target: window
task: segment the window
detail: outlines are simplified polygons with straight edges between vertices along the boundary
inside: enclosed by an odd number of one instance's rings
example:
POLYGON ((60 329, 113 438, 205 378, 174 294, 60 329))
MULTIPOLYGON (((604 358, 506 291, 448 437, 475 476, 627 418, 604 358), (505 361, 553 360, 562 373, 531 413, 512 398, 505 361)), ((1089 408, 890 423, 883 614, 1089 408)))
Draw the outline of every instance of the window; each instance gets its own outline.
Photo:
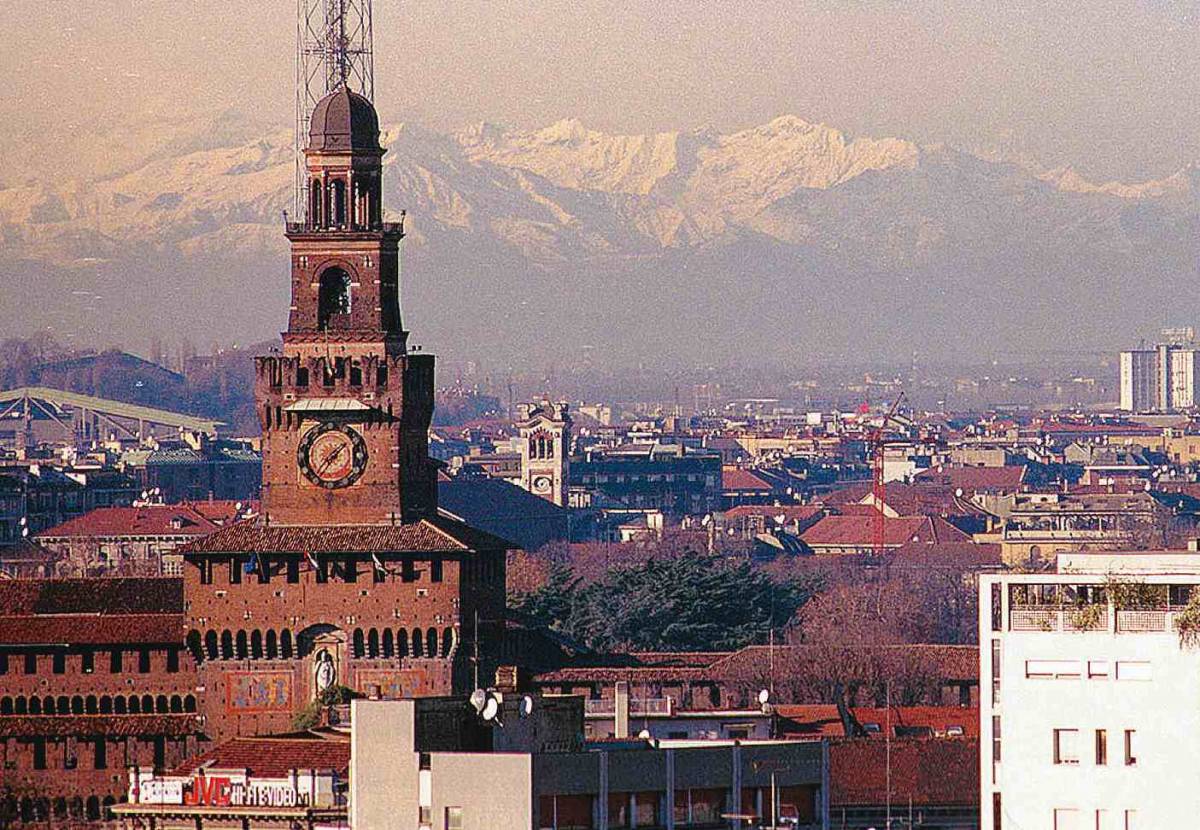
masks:
POLYGON ((431 807, 429 806, 421 805, 419 809, 418 821, 420 825, 425 826, 431 825, 432 821, 431 807))
POLYGON ((122 671, 122 652, 120 648, 115 648, 111 651, 110 658, 110 673, 115 674, 120 674, 122 671))
POLYGON ((1027 660, 1026 665, 1026 677, 1033 679, 1072 679, 1080 677, 1081 669, 1080 662, 1071 660, 1027 660))
POLYGON ((95 664, 95 655, 93 651, 86 650, 81 653, 81 669, 84 674, 90 674, 94 672, 95 664))
POLYGON ((415 566, 415 563, 410 559, 405 559, 402 563, 402 582, 411 582, 416 581, 417 577, 415 566))
POLYGON ((1053 764, 1079 764, 1078 743, 1079 730, 1075 729, 1055 729, 1053 733, 1054 744, 1053 749, 1053 764))
POLYGON ((237 556, 229 558, 229 584, 240 584, 242 580, 242 564, 237 556))
POLYGON ((1001 668, 1001 645, 1000 640, 994 639, 991 645, 992 699, 993 705, 998 705, 1000 702, 1001 668))
POLYGON ((1136 819, 1136 810, 1124 810, 1124 830, 1136 830, 1137 826, 1136 819))
POLYGON ((309 370, 305 367, 299 367, 296 371, 296 385, 299 387, 307 387, 309 384, 309 370))
POLYGON ((142 649, 139 651, 138 664, 138 672, 144 674, 151 672, 151 655, 149 649, 142 649))
POLYGON ((175 673, 179 671, 179 653, 177 649, 173 648, 169 648, 167 651, 166 669, 168 673, 175 673))
POLYGON ((105 738, 101 737, 95 740, 94 748, 94 761, 93 768, 99 770, 107 769, 107 761, 106 742, 105 738))
POLYGON ((24 661, 24 673, 28 675, 32 675, 37 673, 37 655, 33 653, 26 653, 24 661))
POLYGON ((1124 731, 1124 761, 1126 766, 1132 766, 1137 764, 1137 747, 1136 730, 1129 729, 1124 731))
POLYGON ((1108 660, 1088 660, 1088 677, 1092 679, 1107 679, 1110 675, 1110 664, 1108 660))
POLYGON ((300 580, 300 564, 299 559, 288 559, 286 566, 286 581, 290 584, 298 584, 300 580))
POLYGON ((1147 661, 1118 661, 1116 665, 1116 679, 1119 681, 1147 681, 1151 680, 1151 664, 1147 661))
POLYGON ((36 770, 43 770, 47 769, 46 749, 46 743, 44 738, 35 738, 33 741, 33 768, 36 770))
POLYGON ((7 653, 0 653, 0 675, 7 674, 9 670, 9 662, 7 653))
POLYGON ((441 582, 443 579, 443 561, 440 559, 433 559, 431 563, 431 580, 434 582, 441 582))
POLYGON ((318 313, 318 329, 328 330, 334 317, 349 314, 351 310, 351 277, 341 268, 330 268, 321 275, 319 282, 318 313))
POLYGON ((62 652, 56 652, 52 654, 52 672, 55 674, 64 674, 66 670, 66 655, 62 652))
POLYGON ((445 830, 463 830, 463 811, 462 807, 445 807, 445 830))
POLYGON ((1107 765, 1107 739, 1106 730, 1098 729, 1095 732, 1095 761, 1096 765, 1107 765))

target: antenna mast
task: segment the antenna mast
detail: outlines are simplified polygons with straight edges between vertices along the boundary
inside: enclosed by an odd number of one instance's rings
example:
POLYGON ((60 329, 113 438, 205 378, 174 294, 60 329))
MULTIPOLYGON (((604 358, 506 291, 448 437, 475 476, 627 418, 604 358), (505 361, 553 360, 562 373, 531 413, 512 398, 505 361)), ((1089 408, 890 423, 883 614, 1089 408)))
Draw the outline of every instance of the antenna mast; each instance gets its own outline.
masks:
POLYGON ((295 96, 296 105, 294 210, 298 216, 302 215, 306 204, 307 181, 304 172, 303 152, 306 146, 312 110, 319 100, 344 84, 369 99, 374 100, 372 0, 297 0, 297 28, 295 96))

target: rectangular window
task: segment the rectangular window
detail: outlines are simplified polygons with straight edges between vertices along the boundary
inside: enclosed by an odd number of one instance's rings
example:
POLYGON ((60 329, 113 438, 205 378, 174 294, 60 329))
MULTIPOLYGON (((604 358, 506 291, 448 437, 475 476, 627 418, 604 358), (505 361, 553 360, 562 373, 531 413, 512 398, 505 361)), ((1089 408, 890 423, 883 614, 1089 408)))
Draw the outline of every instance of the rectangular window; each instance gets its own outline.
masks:
POLYGON ((1118 661, 1116 665, 1116 679, 1119 681, 1148 681, 1152 679, 1151 674, 1151 664, 1147 661, 1118 661))
POLYGON ((1054 729, 1053 734, 1053 764, 1079 764, 1078 741, 1079 729, 1054 729))
POLYGON ((95 740, 94 747, 94 761, 93 768, 99 770, 107 769, 107 750, 105 738, 101 737, 95 740))
POLYGON ((84 650, 81 655, 81 669, 84 674, 90 674, 94 672, 95 666, 95 653, 90 650, 84 650))
POLYGON ((118 648, 113 648, 110 654, 110 673, 115 674, 120 674, 122 671, 122 650, 118 648))
POLYGON ((992 719, 992 757, 993 763, 999 763, 1001 760, 1001 723, 1000 716, 994 715, 992 719))
POLYGON ((443 563, 441 559, 435 559, 431 561, 431 580, 434 582, 442 582, 443 578, 443 563))
POLYGON ((1124 810, 1124 830, 1137 830, 1138 825, 1136 821, 1136 810, 1124 810))
POLYGON ((287 561, 286 566, 286 582, 289 584, 298 584, 300 581, 300 561, 296 558, 292 558, 287 561))
POLYGON ((55 674, 64 674, 66 670, 66 655, 62 652, 54 652, 52 655, 52 672, 55 674))
POLYGON ((229 584, 240 584, 242 580, 243 567, 239 557, 234 556, 229 559, 229 584))
POLYGON ((1137 753, 1137 747, 1136 730, 1129 729, 1124 731, 1124 761, 1126 766, 1131 766, 1136 765, 1138 760, 1137 753))
POLYGON ((44 738, 35 738, 33 741, 33 768, 36 770, 43 770, 47 769, 46 742, 44 738))
POLYGON ((169 648, 167 652, 166 669, 168 673, 177 673, 179 670, 179 650, 174 648, 169 648))
POLYGON ((991 621, 992 631, 997 632, 1002 630, 1002 588, 1000 584, 994 583, 991 587, 991 621))
POLYGON ((1107 765, 1107 739, 1106 730, 1098 729, 1095 732, 1095 761, 1096 765, 1107 765))
POLYGON ((26 653, 24 661, 24 673, 28 675, 33 675, 37 673, 38 667, 37 655, 34 653, 26 653))
POLYGON ((406 558, 402 563, 402 581, 407 583, 416 581, 417 577, 414 561, 406 558))
POLYGON ((1000 701, 1001 671, 1001 644, 999 639, 993 639, 991 646, 992 699, 993 705, 999 705, 1000 701))
POLYGON ((445 807, 445 830, 463 830, 463 807, 445 807))
POLYGON ((1079 678, 1081 673, 1081 666, 1078 660, 1026 660, 1026 677, 1033 679, 1072 679, 1079 678))
POLYGON ((1088 660, 1088 676, 1092 679, 1107 679, 1110 675, 1110 664, 1108 660, 1088 660))
POLYGON ((213 571, 211 561, 204 560, 197 563, 201 585, 207 585, 212 584, 213 580, 213 571))
POLYGON ((419 807, 418 823, 422 826, 429 826, 432 822, 432 818, 431 807, 423 805, 419 807))
POLYGON ((1098 809, 1095 815, 1095 830, 1114 830, 1111 820, 1110 814, 1106 810, 1098 809))
POLYGON ((1002 806, 1001 793, 995 791, 992 795, 993 819, 992 830, 1003 830, 1002 815, 1002 806))
POLYGON ((165 766, 165 737, 161 735, 153 736, 153 761, 155 770, 163 770, 165 766))
POLYGON ((7 674, 9 670, 9 661, 7 653, 0 652, 0 675, 7 674))
POLYGON ((144 674, 151 672, 151 655, 149 649, 142 649, 139 651, 138 666, 138 672, 144 674))

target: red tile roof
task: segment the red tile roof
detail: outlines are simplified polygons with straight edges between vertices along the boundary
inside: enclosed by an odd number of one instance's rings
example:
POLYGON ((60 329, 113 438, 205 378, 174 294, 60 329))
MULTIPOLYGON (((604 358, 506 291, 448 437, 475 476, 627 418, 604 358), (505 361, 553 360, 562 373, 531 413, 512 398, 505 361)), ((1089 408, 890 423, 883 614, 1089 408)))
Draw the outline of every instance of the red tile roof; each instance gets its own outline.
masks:
POLYGON ((116 715, 106 714, 102 715, 74 715, 8 716, 0 717, 0 738, 34 737, 145 736, 162 735, 178 737, 201 732, 196 714, 168 714, 116 715))
POLYGON ((263 778, 280 778, 288 776, 292 770, 322 770, 331 769, 344 774, 348 769, 350 758, 350 738, 324 736, 315 734, 311 737, 270 737, 236 738, 229 740, 200 755, 186 761, 173 771, 173 775, 190 775, 200 769, 247 770, 251 776, 263 778))
MULTIPOLYGON (((919 661, 946 681, 978 681, 979 661, 978 647, 973 645, 913 644, 885 645, 830 647, 877 655, 883 664, 894 660, 898 666, 910 667, 913 661, 919 661)), ((748 646, 714 663, 708 671, 710 676, 734 679, 765 677, 772 666, 781 673, 805 674, 815 662, 829 661, 830 650, 817 646, 795 645, 791 646, 748 646)))
POLYGON ((896 807, 908 804, 910 799, 914 807, 947 806, 976 806, 979 802, 979 739, 894 739, 889 743, 868 739, 834 740, 830 746, 830 803, 833 808, 884 805, 889 801, 896 807))
POLYGON ((771 484, 750 471, 730 466, 722 467, 721 485, 723 491, 753 491, 768 492, 773 489, 771 484))
MULTIPOLYGON (((950 726, 960 728, 964 737, 979 737, 979 708, 940 706, 898 706, 891 709, 889 722, 893 728, 927 728, 934 734, 943 735, 950 726)), ((836 706, 831 704, 784 705, 775 706, 774 713, 782 719, 780 728, 785 737, 846 737, 836 706)), ((884 708, 870 707, 853 707, 851 711, 861 725, 878 724, 880 731, 871 737, 882 737, 889 720, 889 713, 884 708)))
POLYGON ((95 645, 121 643, 165 644, 182 643, 184 634, 182 579, 177 578, 120 578, 114 579, 14 580, 0 581, 0 645, 95 645))
MULTIPOLYGON (((811 547, 870 547, 874 538, 875 518, 869 515, 851 515, 847 516, 826 516, 802 534, 801 539, 811 547)), ((914 541, 933 543, 948 541, 970 541, 970 537, 939 517, 917 516, 889 517, 884 523, 884 544, 889 547, 896 547, 914 541)))
POLYGON ((94 509, 83 515, 38 533, 35 538, 41 539, 65 537, 69 538, 129 536, 151 537, 172 536, 200 536, 216 530, 219 525, 199 510, 187 505, 150 505, 137 507, 107 507, 94 509))
POLYGON ((824 508, 818 505, 805 505, 792 504, 788 505, 742 505, 731 508, 723 513, 724 517, 728 519, 756 516, 763 516, 771 518, 781 515, 785 516, 785 521, 805 520, 820 515, 824 512, 824 508))
POLYGON ((222 528, 207 536, 181 546, 178 551, 187 554, 245 552, 312 554, 321 553, 453 552, 508 549, 513 546, 504 540, 444 516, 398 525, 300 526, 266 526, 256 523, 241 523, 222 528))
POLYGON ((915 483, 926 482, 940 484, 955 490, 961 489, 965 495, 971 495, 977 492, 996 492, 1009 493, 1019 491, 1024 481, 1026 469, 1024 465, 995 467, 967 466, 940 466, 923 471, 915 477, 915 483))
POLYGON ((0 616, 83 614, 98 615, 123 614, 183 614, 183 580, 179 578, 106 578, 99 579, 0 580, 0 616))
POLYGON ((182 614, 120 614, 114 615, 0 616, 0 645, 94 645, 117 644, 182 644, 184 637, 184 618, 182 614))

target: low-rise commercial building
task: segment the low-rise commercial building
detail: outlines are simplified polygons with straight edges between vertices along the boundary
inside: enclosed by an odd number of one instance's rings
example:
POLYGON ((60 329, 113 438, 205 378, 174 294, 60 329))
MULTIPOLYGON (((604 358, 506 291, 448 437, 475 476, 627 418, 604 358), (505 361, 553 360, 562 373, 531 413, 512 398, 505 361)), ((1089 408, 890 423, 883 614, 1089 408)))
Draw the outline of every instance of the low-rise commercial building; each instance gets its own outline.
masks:
POLYGON ((492 710, 494 716, 485 722, 465 699, 354 701, 352 715, 351 826, 451 830, 555 830, 605 828, 741 828, 772 823, 815 829, 828 827, 827 743, 819 741, 654 741, 639 739, 583 744, 583 701, 577 698, 515 698, 509 695, 492 710))

